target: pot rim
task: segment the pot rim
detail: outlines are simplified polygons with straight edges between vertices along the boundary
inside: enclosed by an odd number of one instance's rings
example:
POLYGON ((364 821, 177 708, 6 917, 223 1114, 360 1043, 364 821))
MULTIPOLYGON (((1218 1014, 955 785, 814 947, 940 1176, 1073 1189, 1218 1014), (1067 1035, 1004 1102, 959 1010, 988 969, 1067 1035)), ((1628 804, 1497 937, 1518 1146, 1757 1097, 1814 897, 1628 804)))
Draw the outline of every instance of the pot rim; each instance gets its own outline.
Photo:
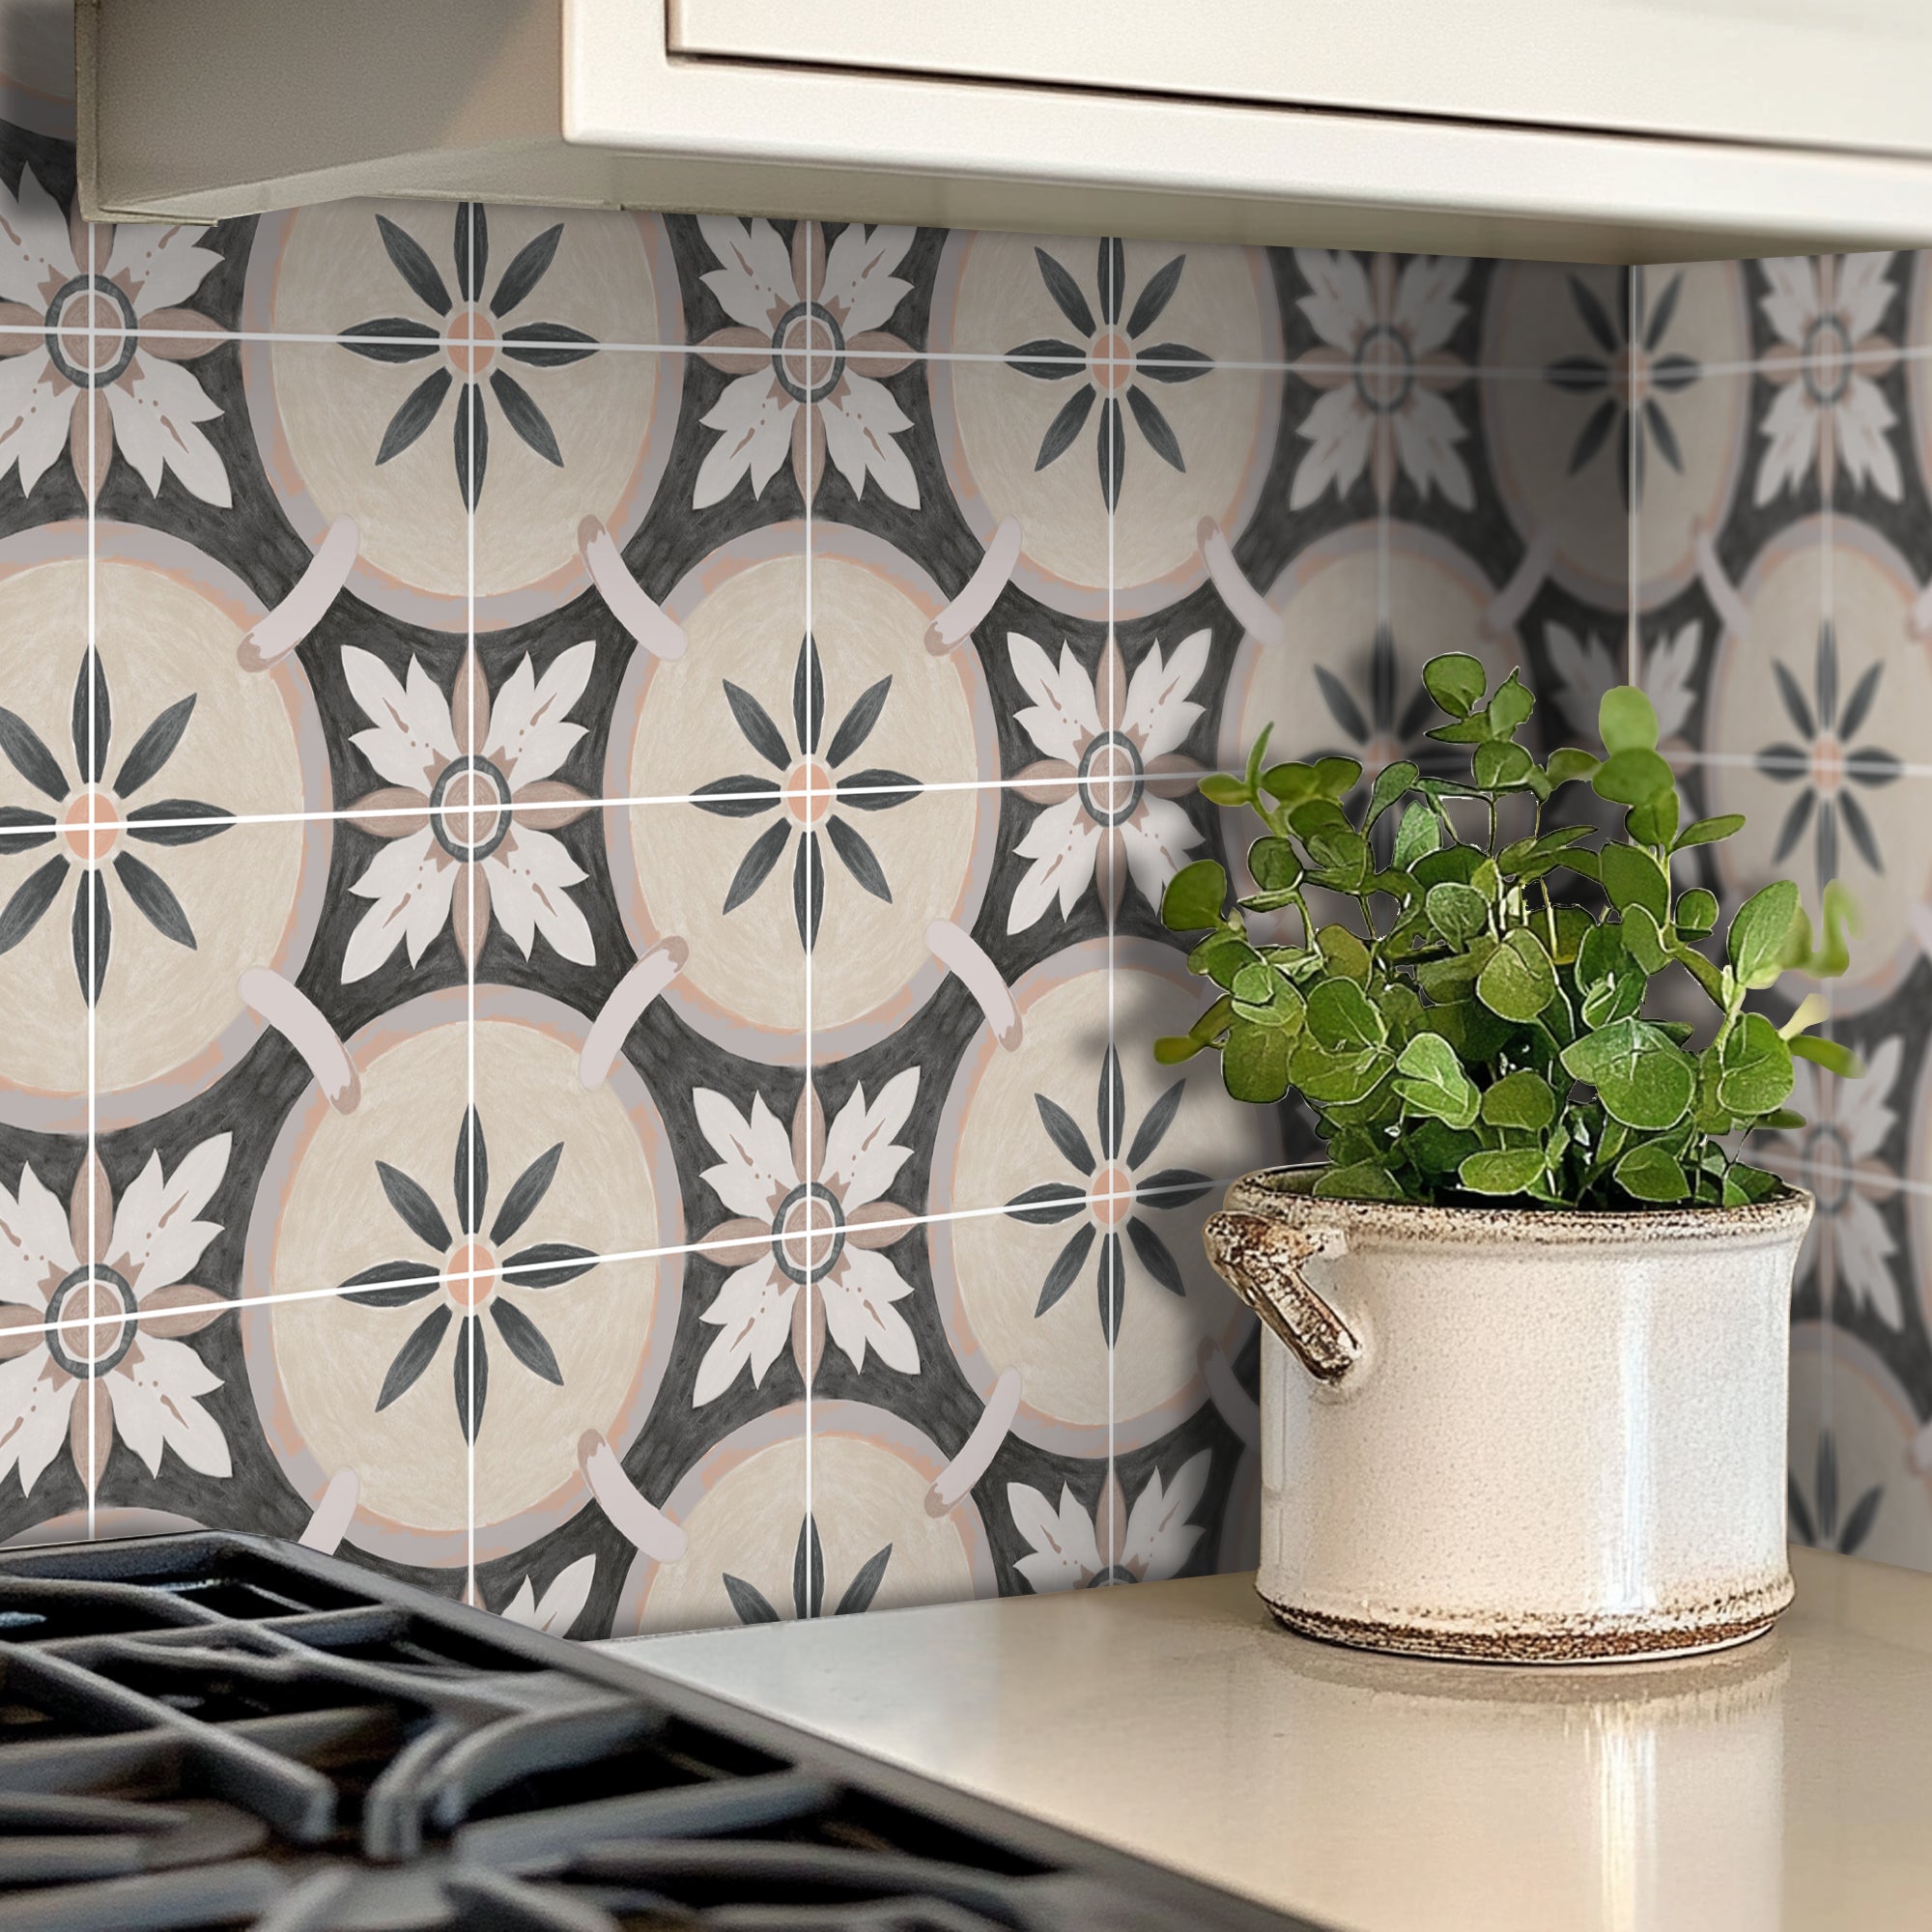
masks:
POLYGON ((1400 1239, 1492 1245, 1500 1242, 1578 1248, 1672 1242, 1722 1244, 1800 1236, 1809 1224, 1815 1204, 1810 1192, 1784 1182, 1779 1193, 1762 1202, 1736 1208, 1692 1207, 1623 1211, 1449 1206, 1314 1196, 1310 1190, 1327 1164, 1299 1164, 1256 1170, 1231 1184, 1225 1207, 1306 1226, 1320 1219, 1348 1233, 1400 1239))

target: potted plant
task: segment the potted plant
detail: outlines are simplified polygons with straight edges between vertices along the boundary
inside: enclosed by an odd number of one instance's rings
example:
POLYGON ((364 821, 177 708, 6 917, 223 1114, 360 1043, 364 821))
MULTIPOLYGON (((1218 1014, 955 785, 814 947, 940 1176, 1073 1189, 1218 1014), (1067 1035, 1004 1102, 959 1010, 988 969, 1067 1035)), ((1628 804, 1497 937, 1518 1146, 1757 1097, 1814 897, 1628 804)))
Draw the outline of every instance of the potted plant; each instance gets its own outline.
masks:
POLYGON ((1430 777, 1404 760, 1364 781, 1353 759, 1265 765, 1265 732, 1242 774, 1204 781, 1213 803, 1252 808, 1264 827, 1246 854, 1254 890, 1235 899, 1219 864, 1189 865, 1165 891, 1164 923, 1197 937, 1189 960, 1216 994, 1189 1035, 1156 1043, 1163 1063, 1217 1048, 1230 1094, 1264 1105, 1297 1093, 1314 1112, 1327 1163, 1248 1176, 1206 1226, 1209 1258, 1283 1346, 1264 1347, 1262 1596, 1285 1625, 1314 1636, 1422 1655, 1563 1662, 1708 1650, 1759 1634, 1789 1601, 1784 1498, 1788 1286, 1812 1202, 1739 1153, 1752 1128, 1792 1126, 1793 1055, 1854 1074, 1845 1048, 1809 1031, 1827 1009, 1812 995, 1781 1026, 1746 1004, 1794 966, 1817 977, 1844 970, 1845 904, 1828 891, 1819 944, 1791 882, 1768 884, 1740 906, 1719 943, 1719 900, 1677 877, 1687 853, 1736 834, 1737 815, 1686 824, 1649 699, 1627 686, 1602 699, 1602 754, 1565 748, 1541 764, 1518 739, 1534 700, 1514 673, 1492 695, 1476 659, 1449 654, 1428 664, 1423 681, 1447 719, 1431 737, 1470 753, 1467 778, 1430 777), (1622 811, 1622 838, 1549 813, 1580 785, 1622 811), (1667 975, 1710 1008, 1708 1024, 1667 1016, 1667 975))

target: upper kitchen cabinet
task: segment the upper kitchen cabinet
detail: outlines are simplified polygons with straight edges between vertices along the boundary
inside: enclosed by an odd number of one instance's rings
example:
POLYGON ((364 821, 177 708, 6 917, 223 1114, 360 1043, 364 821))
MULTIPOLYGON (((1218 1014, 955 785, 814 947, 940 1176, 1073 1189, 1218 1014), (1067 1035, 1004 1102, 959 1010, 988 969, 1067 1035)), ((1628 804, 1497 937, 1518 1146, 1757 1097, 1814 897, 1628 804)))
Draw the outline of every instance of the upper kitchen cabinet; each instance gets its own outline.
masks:
POLYGON ((79 10, 83 199, 101 217, 204 219, 356 194, 466 196, 566 204, 607 204, 1621 261, 1921 245, 1932 242, 1932 118, 1922 105, 1932 31, 1927 0, 339 0, 320 9, 269 0, 83 0, 79 10))

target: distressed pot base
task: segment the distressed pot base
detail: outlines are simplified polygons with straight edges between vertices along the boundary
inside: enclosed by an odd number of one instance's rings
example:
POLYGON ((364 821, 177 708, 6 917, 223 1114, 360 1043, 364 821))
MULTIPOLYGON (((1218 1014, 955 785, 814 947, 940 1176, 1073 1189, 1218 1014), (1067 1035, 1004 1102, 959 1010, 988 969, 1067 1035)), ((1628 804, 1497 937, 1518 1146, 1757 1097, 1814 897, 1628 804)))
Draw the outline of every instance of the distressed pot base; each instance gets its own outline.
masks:
POLYGON ((1609 1616, 1524 1616, 1509 1626, 1481 1627, 1473 1623, 1429 1625, 1341 1616, 1293 1605, 1273 1599, 1258 1585, 1257 1593, 1277 1621, 1298 1635, 1349 1647, 1440 1660, 1552 1665, 1675 1658, 1731 1648, 1764 1634, 1793 1600, 1793 1583, 1788 1575, 1773 1585, 1686 1611, 1654 1616, 1647 1620, 1609 1616))

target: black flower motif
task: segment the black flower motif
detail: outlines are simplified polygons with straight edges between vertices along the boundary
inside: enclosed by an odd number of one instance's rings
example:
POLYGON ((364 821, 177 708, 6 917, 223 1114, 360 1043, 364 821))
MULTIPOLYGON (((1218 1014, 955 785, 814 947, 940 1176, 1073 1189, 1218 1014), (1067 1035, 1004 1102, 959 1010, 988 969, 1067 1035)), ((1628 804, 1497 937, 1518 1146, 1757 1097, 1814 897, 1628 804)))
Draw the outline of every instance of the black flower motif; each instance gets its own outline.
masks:
POLYGON ((1617 307, 1612 315, 1593 290, 1577 275, 1567 277, 1572 301, 1600 353, 1573 355, 1548 366, 1545 380, 1569 394, 1602 396, 1580 427, 1571 452, 1568 472, 1577 474, 1613 441, 1620 492, 1626 506, 1642 496, 1646 445, 1651 442, 1674 470, 1683 471, 1681 445, 1662 400, 1680 394, 1699 380, 1703 371, 1696 358, 1682 353, 1659 354, 1676 314, 1684 286, 1681 272, 1668 278, 1634 340, 1628 325, 1632 310, 1633 270, 1621 270, 1617 307), (1632 441, 1627 426, 1632 411, 1637 411, 1647 436, 1638 438, 1634 477, 1632 441))
POLYGON ((1034 251, 1048 293, 1080 339, 1037 338, 1016 347, 1005 357, 1009 367, 1036 380, 1057 383, 1078 378, 1078 387, 1049 424, 1037 453, 1036 469, 1047 468, 1075 444, 1099 401, 1096 451, 1102 496, 1110 511, 1118 504, 1125 460, 1122 397, 1149 447, 1179 471, 1186 469, 1179 438, 1143 382, 1172 384, 1193 381, 1212 369, 1212 359, 1203 352, 1179 341, 1141 347, 1141 340, 1168 305, 1181 278, 1186 256, 1176 256, 1150 277, 1122 324, 1125 276, 1124 250, 1120 239, 1101 240, 1096 270, 1099 319, 1071 272, 1042 247, 1034 251))
POLYGON ((487 211, 479 204, 461 203, 455 213, 454 256, 460 299, 453 299, 440 272, 419 242, 384 215, 375 217, 385 252, 413 296, 440 319, 435 325, 398 314, 377 318, 342 331, 342 345, 370 360, 401 364, 440 355, 442 362, 407 396, 388 423, 375 460, 385 464, 426 433, 458 382, 478 393, 460 396, 454 412, 454 459, 459 490, 469 509, 481 498, 487 464, 490 420, 480 398, 485 381, 506 424, 538 455, 561 468, 562 452, 548 418, 523 384, 498 363, 504 357, 535 369, 556 368, 584 359, 601 347, 595 336, 557 322, 535 322, 500 327, 498 324, 535 291, 555 256, 565 224, 555 223, 526 243, 510 261, 486 304, 483 298, 489 248, 487 211))
POLYGON ((1875 1484, 1865 1491, 1841 1522, 1839 1517, 1839 1483, 1835 1443, 1832 1431, 1825 1430, 1818 1439, 1812 1505, 1807 1503, 1794 1474, 1787 1472, 1787 1503, 1792 1527, 1797 1539, 1808 1547, 1823 1548, 1847 1555, 1855 1553, 1870 1533, 1883 1500, 1883 1486, 1875 1484))
POLYGON ((1816 876, 1822 886, 1838 876, 1840 821, 1866 866, 1882 874, 1883 859, 1870 819, 1850 787, 1882 788, 1902 776, 1901 760, 1879 746, 1854 744, 1870 717, 1884 670, 1882 660, 1869 666, 1841 703, 1835 626, 1829 619, 1821 624, 1813 668, 1813 700, 1807 700, 1791 669, 1776 659, 1771 666, 1783 707, 1800 736, 1800 742, 1780 741, 1760 749, 1753 763, 1763 777, 1801 788, 1780 826, 1775 858, 1781 863, 1810 829, 1813 837, 1816 876))
MULTIPOLYGON (((808 1513, 802 1523, 794 1557, 792 1580, 793 1611, 800 1621, 822 1615, 825 1585, 824 1553, 813 1517, 808 1513)), ((832 1614, 838 1615, 860 1613, 869 1607, 885 1576, 894 1548, 890 1542, 866 1561, 847 1585, 832 1614)), ((742 1625, 780 1622, 779 1612, 754 1585, 729 1573, 723 1573, 723 1585, 742 1625)))
POLYGON ((778 809, 781 817, 753 842, 732 878, 723 908, 728 914, 751 898, 777 866, 796 831, 800 835, 792 871, 793 911, 801 943, 808 951, 815 946, 824 899, 821 832, 857 884, 889 904, 893 893, 873 847, 838 810, 878 811, 904 804, 920 788, 918 780, 888 768, 869 768, 838 775, 873 730, 890 694, 890 675, 864 690, 843 716, 821 755, 819 749, 825 711, 824 673, 814 639, 808 633, 796 660, 791 699, 795 751, 755 696, 727 680, 723 689, 737 726, 755 752, 783 776, 779 781, 753 774, 724 778, 697 789, 692 800, 702 810, 728 817, 753 817, 778 809))
POLYGON ((1050 1181, 1026 1190, 1006 1205, 1009 1217, 1032 1225, 1054 1225, 1083 1214, 1086 1218, 1050 1265, 1035 1311, 1037 1318, 1056 1304, 1075 1282, 1098 1240, 1097 1285, 1101 1329, 1110 1347, 1118 1336, 1124 1296, 1124 1257, 1121 1226, 1144 1267, 1162 1288, 1181 1297, 1186 1288, 1173 1253, 1144 1215, 1144 1210, 1171 1211, 1202 1198, 1210 1185, 1207 1176, 1186 1168, 1166 1168, 1139 1178, 1179 1113, 1186 1081, 1174 1082, 1150 1107, 1122 1158, 1125 1103, 1119 1053, 1111 1045, 1104 1056, 1096 1111, 1100 1155, 1066 1110, 1044 1094, 1036 1093, 1036 1103, 1050 1141, 1083 1179, 1080 1184, 1050 1181))
POLYGON ((1331 719, 1349 740, 1346 750, 1318 752, 1317 756, 1343 754, 1361 762, 1365 781, 1371 782, 1386 766, 1404 759, 1413 762, 1425 776, 1450 776, 1458 765, 1456 749, 1432 742, 1427 734, 1439 714, 1427 690, 1420 690, 1404 703, 1398 695, 1405 681, 1391 626, 1378 623, 1367 657, 1365 688, 1361 698, 1327 666, 1316 665, 1315 675, 1331 719))
POLYGON ((71 953, 83 996, 92 1005, 104 987, 111 949, 112 906, 105 882, 108 864, 129 900, 164 937, 191 950, 197 945, 192 925, 178 896, 153 866, 120 846, 126 838, 164 848, 196 842, 227 830, 234 816, 223 809, 191 799, 171 798, 130 808, 124 802, 159 775, 187 728, 196 701, 193 693, 162 710, 134 742, 109 783, 104 781, 112 732, 111 692, 99 654, 89 649, 76 681, 70 724, 78 778, 71 784, 59 762, 32 727, 14 712, 0 707, 0 751, 25 780, 63 808, 58 815, 18 806, 0 808, 0 856, 14 856, 50 844, 65 845, 37 867, 0 908, 0 953, 23 942, 60 894, 71 867, 80 874, 71 918, 71 953))
POLYGON ((467 1439, 474 1442, 484 1413, 490 1359, 480 1315, 486 1307, 502 1343, 529 1372, 561 1386, 562 1369, 534 1321, 500 1293, 506 1275, 519 1288, 544 1291, 577 1278, 598 1264, 592 1251, 560 1241, 541 1242, 498 1259, 501 1248, 525 1224, 552 1184, 564 1151, 560 1141, 531 1162, 509 1187, 485 1236, 480 1233, 489 1185, 487 1147, 475 1107, 467 1110, 456 1143, 452 1183, 461 1236, 453 1235, 440 1208, 422 1184, 386 1162, 375 1163, 385 1195, 407 1228, 439 1257, 436 1264, 403 1258, 364 1269, 341 1285, 348 1300, 372 1308, 400 1308, 440 1293, 444 1300, 411 1330, 391 1363, 374 1406, 380 1412, 403 1395, 425 1373, 459 1313, 463 1320, 453 1355, 456 1416, 467 1439))

